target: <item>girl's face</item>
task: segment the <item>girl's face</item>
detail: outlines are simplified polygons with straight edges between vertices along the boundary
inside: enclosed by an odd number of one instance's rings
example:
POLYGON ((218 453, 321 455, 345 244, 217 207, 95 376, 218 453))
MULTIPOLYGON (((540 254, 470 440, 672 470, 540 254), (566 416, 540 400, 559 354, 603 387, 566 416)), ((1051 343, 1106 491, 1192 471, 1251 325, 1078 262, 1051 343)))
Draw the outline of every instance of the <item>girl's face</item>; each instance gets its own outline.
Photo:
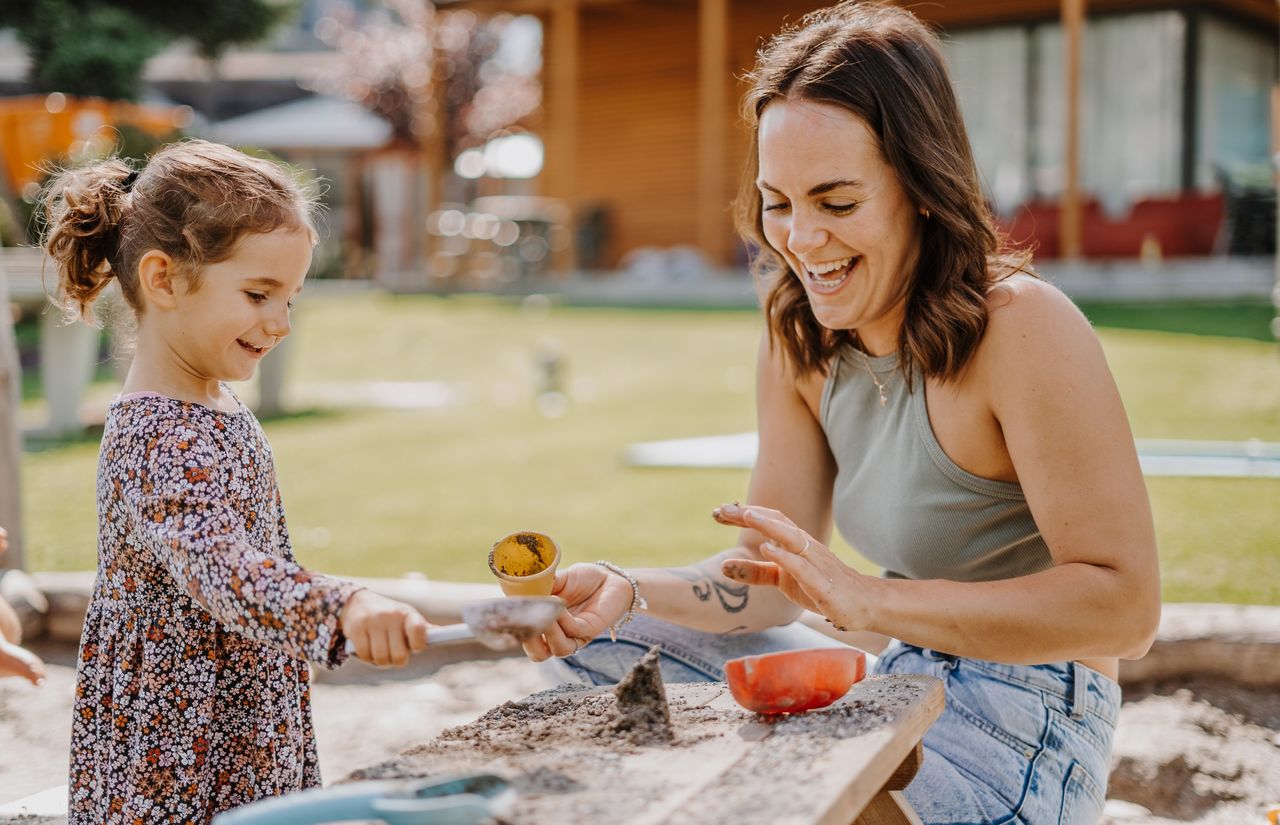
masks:
POLYGON ((244 235, 228 259, 205 266, 196 291, 177 290, 171 342, 186 368, 200 379, 212 381, 239 381, 251 378, 260 359, 291 332, 290 310, 312 261, 312 240, 305 230, 281 228, 271 232, 244 235))
POLYGON ((904 311, 907 282, 919 252, 919 212, 882 156, 877 139, 861 118, 836 105, 782 98, 767 105, 760 118, 758 132, 759 173, 757 183, 762 199, 764 237, 802 281, 817 321, 831 330, 857 330, 861 340, 878 355, 895 349, 904 311))

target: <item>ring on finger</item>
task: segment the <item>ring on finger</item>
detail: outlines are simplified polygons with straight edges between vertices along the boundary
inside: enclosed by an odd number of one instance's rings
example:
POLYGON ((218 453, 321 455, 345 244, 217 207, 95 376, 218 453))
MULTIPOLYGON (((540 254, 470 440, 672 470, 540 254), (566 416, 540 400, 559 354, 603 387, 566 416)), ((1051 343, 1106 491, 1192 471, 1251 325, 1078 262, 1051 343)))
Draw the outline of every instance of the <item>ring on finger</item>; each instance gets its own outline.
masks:
POLYGON ((806 536, 805 541, 803 548, 799 551, 799 555, 805 555, 809 551, 811 544, 811 538, 806 536))

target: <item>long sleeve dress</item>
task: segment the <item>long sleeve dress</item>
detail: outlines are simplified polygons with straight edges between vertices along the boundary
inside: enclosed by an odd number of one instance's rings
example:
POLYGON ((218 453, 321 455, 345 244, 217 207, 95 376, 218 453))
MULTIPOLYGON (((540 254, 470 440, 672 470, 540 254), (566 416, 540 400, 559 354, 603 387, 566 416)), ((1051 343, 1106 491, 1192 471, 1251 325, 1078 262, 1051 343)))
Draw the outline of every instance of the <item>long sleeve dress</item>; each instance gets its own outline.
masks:
POLYGON ((98 467, 99 560, 94 592, 83 628, 74 711, 68 819, 72 825, 131 823, 207 823, 217 813, 262 797, 317 786, 320 781, 310 710, 308 659, 332 668, 345 659, 338 615, 356 586, 304 570, 294 561, 269 445, 255 417, 245 406, 231 414, 153 394, 137 394, 116 400, 109 410, 98 467))

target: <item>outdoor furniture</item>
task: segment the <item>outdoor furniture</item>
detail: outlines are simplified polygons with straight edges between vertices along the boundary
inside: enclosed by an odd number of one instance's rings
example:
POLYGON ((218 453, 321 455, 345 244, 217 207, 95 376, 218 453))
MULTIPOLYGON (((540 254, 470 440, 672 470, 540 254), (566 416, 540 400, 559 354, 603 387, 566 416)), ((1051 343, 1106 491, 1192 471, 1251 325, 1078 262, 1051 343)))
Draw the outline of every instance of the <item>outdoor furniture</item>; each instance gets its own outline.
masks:
POLYGON ((797 825, 907 825, 920 822, 901 793, 919 768, 923 734, 944 708, 944 688, 937 678, 921 675, 880 675, 858 682, 843 699, 827 708, 789 716, 763 717, 738 707, 724 683, 682 683, 665 685, 672 737, 639 741, 634 728, 610 727, 611 688, 558 688, 495 708, 474 723, 454 729, 388 763, 357 772, 349 780, 415 778, 482 770, 506 777, 519 792, 505 821, 529 825, 569 822, 645 825, 711 822, 764 822, 797 825))

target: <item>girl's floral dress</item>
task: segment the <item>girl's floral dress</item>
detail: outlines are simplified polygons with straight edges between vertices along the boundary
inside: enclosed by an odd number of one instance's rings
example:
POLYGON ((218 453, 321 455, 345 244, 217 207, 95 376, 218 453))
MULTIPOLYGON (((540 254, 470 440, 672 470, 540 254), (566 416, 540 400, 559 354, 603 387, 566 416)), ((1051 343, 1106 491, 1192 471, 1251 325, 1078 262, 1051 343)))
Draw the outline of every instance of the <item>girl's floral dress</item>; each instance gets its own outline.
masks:
POLYGON ((254 415, 244 406, 231 414, 153 394, 137 394, 118 399, 109 409, 98 468, 99 558, 95 588, 82 635, 74 711, 68 819, 72 825, 128 823, 207 823, 215 813, 261 798, 320 784, 310 708, 308 659, 333 668, 346 657, 338 616, 356 586, 304 570, 294 561, 269 445, 254 415))

